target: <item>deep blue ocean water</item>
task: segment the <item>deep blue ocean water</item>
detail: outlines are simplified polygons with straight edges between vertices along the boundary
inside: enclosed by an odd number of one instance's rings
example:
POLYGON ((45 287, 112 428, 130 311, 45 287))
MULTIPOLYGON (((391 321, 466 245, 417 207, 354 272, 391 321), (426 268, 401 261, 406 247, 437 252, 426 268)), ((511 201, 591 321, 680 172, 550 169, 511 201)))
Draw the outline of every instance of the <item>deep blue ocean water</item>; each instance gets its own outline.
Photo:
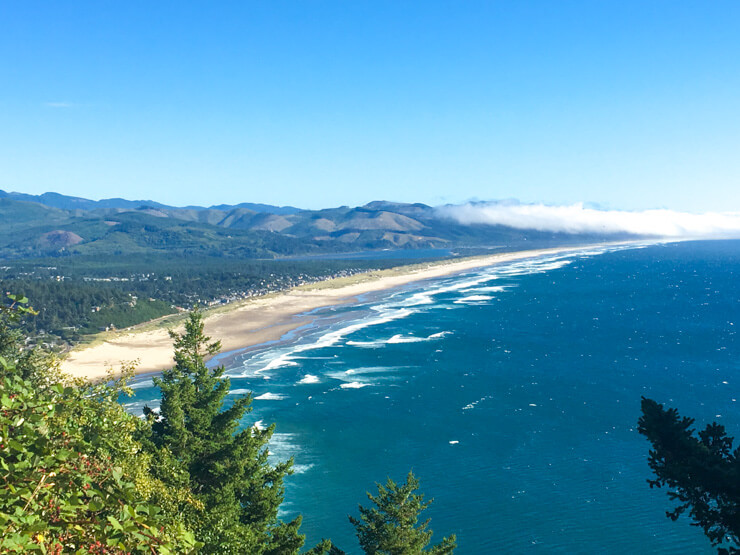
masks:
MULTIPOLYGON (((256 401, 244 425, 277 423, 271 451, 277 458, 295 457, 296 473, 288 480, 283 518, 303 513, 308 545, 328 536, 349 553, 359 552, 353 529, 347 520, 377 481, 402 480, 411 468, 434 503, 426 513, 437 538, 456 532, 461 554, 496 553, 714 553, 701 532, 686 521, 672 522, 664 516, 670 506, 664 491, 648 488, 647 443, 636 431, 641 396, 649 396, 697 419, 697 426, 715 420, 727 426, 731 435, 740 435, 740 342, 740 241, 709 241, 582 251, 569 255, 520 261, 363 298, 358 304, 320 310, 313 325, 280 344, 225 358, 234 396, 252 390, 256 401)), ((135 384, 137 394, 129 406, 133 412, 158 396, 148 379, 135 384)))

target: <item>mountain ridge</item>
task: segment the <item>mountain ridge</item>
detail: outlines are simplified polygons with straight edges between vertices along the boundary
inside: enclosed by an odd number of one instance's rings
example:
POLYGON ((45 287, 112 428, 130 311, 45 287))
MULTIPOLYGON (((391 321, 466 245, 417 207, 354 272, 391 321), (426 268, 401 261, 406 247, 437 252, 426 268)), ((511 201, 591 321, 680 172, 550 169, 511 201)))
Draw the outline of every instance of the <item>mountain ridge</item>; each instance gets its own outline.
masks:
POLYGON ((636 237, 628 234, 580 234, 547 232, 487 224, 463 224, 445 217, 433 207, 419 203, 409 204, 378 200, 356 207, 345 206, 315 210, 303 210, 247 203, 209 207, 172 207, 152 201, 129 201, 125 199, 110 199, 99 201, 50 193, 30 195, 0 191, 0 258, 165 252, 193 255, 251 258, 263 258, 397 248, 410 249, 530 245, 534 242, 541 244, 567 244, 572 242, 636 237), (249 206, 288 209, 288 213, 253 210, 249 206))
POLYGON ((265 212, 279 214, 292 214, 302 210, 291 206, 280 206, 258 203, 242 203, 235 205, 222 204, 206 207, 195 205, 190 205, 183 207, 167 205, 151 200, 129 200, 117 197, 113 198, 103 199, 97 201, 80 197, 64 195, 56 192, 48 192, 37 195, 0 190, 0 198, 8 198, 12 200, 19 200, 37 203, 52 207, 71 210, 75 209, 92 210, 99 208, 137 209, 142 206, 163 209, 177 209, 202 211, 212 209, 226 211, 236 208, 245 208, 257 212, 265 212))

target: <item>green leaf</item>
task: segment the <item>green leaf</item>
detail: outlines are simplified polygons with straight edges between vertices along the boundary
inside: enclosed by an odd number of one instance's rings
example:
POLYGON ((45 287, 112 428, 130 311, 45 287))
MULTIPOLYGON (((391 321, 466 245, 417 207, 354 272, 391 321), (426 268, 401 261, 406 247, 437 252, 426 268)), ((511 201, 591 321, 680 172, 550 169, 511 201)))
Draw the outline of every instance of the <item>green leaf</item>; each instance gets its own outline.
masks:
POLYGON ((107 519, 113 527, 115 529, 121 531, 123 531, 123 527, 119 521, 114 517, 112 516, 108 516, 107 519))
POLYGON ((65 449, 61 449, 55 455, 57 459, 61 461, 65 461, 74 455, 71 451, 65 449))
POLYGON ((13 439, 9 439, 8 442, 8 446, 9 446, 15 450, 21 452, 25 452, 26 450, 22 444, 17 441, 13 439))

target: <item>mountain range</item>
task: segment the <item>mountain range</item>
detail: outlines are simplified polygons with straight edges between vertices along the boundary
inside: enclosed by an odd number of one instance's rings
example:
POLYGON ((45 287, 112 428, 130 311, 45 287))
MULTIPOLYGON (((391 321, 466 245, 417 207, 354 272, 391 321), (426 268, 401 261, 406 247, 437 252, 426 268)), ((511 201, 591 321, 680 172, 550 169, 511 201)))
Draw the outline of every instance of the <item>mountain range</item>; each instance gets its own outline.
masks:
POLYGON ((97 201, 53 193, 37 195, 0 191, 0 258, 20 258, 82 254, 120 254, 164 252, 234 257, 266 258, 317 253, 347 252, 391 248, 438 248, 512 246, 536 243, 563 243, 622 238, 615 235, 578 235, 517 229, 498 225, 479 224, 465 225, 447 218, 429 205, 375 201, 359 207, 342 207, 319 210, 303 210, 294 207, 247 203, 231 205, 173 207, 149 200, 139 201, 116 198, 97 201))

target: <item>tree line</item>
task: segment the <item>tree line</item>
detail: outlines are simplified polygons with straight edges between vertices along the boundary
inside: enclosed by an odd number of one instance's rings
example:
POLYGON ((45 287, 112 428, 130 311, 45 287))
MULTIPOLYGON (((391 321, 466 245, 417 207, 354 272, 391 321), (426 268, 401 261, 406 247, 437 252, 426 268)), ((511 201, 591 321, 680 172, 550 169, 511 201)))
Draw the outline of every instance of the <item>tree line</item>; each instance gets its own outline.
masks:
POLYGON ((301 284, 336 276, 346 275, 404 264, 404 260, 243 260, 208 257, 184 258, 174 255, 104 256, 95 257, 75 257, 27 261, 10 261, 0 271, 0 292, 10 292, 33 299, 39 313, 34 318, 24 317, 19 324, 28 337, 51 343, 71 344, 86 336, 112 327, 120 329, 193 307, 286 289, 301 284))

